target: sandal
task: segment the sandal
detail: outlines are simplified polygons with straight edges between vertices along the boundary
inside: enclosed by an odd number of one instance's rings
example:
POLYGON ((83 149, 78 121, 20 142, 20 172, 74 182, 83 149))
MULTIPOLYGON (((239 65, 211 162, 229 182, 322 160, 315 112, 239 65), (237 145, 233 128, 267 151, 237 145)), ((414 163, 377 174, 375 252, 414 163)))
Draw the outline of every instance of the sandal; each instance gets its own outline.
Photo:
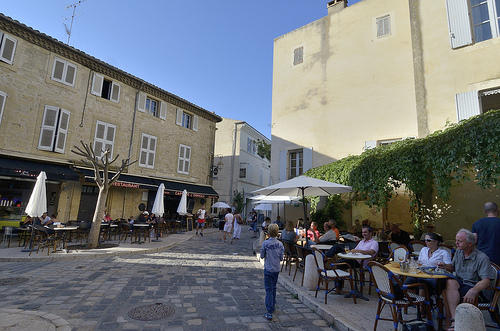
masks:
POLYGON ((455 324, 454 326, 455 320, 453 319, 454 318, 450 319, 451 324, 449 328, 446 330, 450 331, 454 331, 455 329, 455 324))

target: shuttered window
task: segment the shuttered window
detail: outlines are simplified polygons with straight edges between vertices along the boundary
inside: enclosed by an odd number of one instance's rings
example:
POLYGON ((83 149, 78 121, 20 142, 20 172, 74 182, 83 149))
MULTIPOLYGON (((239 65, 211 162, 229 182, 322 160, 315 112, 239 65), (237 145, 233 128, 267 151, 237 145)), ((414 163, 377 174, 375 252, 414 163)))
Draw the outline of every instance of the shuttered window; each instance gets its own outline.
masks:
POLYGON ((47 105, 45 108, 41 128, 39 140, 38 149, 48 151, 52 151, 60 153, 64 153, 68 132, 70 116, 70 112, 62 108, 47 105))
POLYGON ((109 150, 108 159, 112 159, 114 146, 116 127, 115 125, 99 121, 97 121, 96 125, 96 129, 94 141, 94 152, 97 157, 102 157, 105 150, 109 150))
POLYGON ((91 89, 91 93, 95 95, 115 102, 119 102, 120 92, 121 85, 118 83, 107 79, 102 76, 94 72, 92 85, 91 89))
POLYGON ((54 64, 51 79, 62 83, 70 86, 74 86, 75 82, 77 67, 73 64, 61 59, 56 57, 54 60, 54 64))
POLYGON ((141 139, 141 146, 140 151, 139 166, 150 168, 154 168, 155 155, 156 149, 157 137, 147 134, 143 133, 141 139))
POLYGON ((191 151, 191 147, 181 144, 180 143, 179 150, 178 167, 177 172, 180 173, 185 174, 189 174, 190 161, 191 151))
POLYGON ((390 15, 385 15, 387 16, 380 17, 376 19, 377 31, 377 36, 378 38, 386 36, 391 34, 391 28, 390 15))
POLYGON ((198 124, 199 120, 198 116, 187 113, 181 109, 177 107, 176 114, 176 124, 186 128, 191 129, 194 131, 198 131, 198 124))
POLYGON ((295 65, 299 64, 303 62, 303 47, 299 47, 294 49, 293 60, 293 64, 295 65))
POLYGON ((13 37, 9 35, 2 32, 0 32, 0 60, 7 63, 12 65, 17 44, 17 40, 13 37))
POLYGON ((3 114, 7 97, 7 94, 5 92, 1 91, 0 92, 0 125, 3 117, 3 114))
POLYGON ((471 91, 462 93, 456 95, 455 99, 456 103, 457 117, 457 122, 461 122, 459 121, 470 118, 472 116, 481 114, 481 110, 478 91, 471 91))

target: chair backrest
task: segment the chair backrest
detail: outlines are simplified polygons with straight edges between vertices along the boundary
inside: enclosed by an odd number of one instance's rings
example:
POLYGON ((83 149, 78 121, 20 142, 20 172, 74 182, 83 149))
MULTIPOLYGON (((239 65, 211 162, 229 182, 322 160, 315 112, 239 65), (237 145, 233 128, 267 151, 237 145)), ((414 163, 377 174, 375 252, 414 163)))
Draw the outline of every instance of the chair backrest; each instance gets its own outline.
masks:
POLYGON ((392 241, 389 241, 388 246, 390 252, 392 253, 396 248, 400 247, 401 246, 397 243, 392 241))
POLYGON ((325 270, 324 261, 324 257, 323 253, 319 250, 315 248, 312 248, 312 251, 317 265, 318 271, 323 271, 325 270))
POLYGON ((408 252, 407 248, 403 247, 397 247, 393 252, 393 257, 394 261, 399 262, 404 261, 407 259, 408 255, 409 252, 408 252))
POLYGON ((285 240, 281 240, 282 244, 283 243, 285 251, 288 253, 286 254, 292 255, 296 254, 296 250, 293 242, 292 242, 285 240))
POLYGON ((412 252, 420 252, 420 250, 424 247, 426 247, 426 245, 424 241, 416 240, 412 241, 410 241, 409 246, 412 252))
POLYGON ((381 264, 372 260, 368 264, 368 269, 372 277, 376 290, 379 295, 391 300, 392 300, 394 304, 396 300, 400 300, 406 298, 411 304, 413 300, 407 293, 398 277, 381 264), (396 285, 398 288, 397 292, 395 289, 396 285))
POLYGON ((82 230, 89 230, 91 228, 92 224, 91 222, 81 222, 79 225, 79 229, 82 230))
POLYGON ((440 247, 447 251, 450 255, 451 258, 453 259, 454 252, 452 247, 447 245, 441 244, 440 243, 440 247))
POLYGON ((297 252, 297 254, 300 258, 305 260, 306 256, 309 255, 313 254, 312 250, 310 249, 297 244, 295 244, 295 248, 297 252))

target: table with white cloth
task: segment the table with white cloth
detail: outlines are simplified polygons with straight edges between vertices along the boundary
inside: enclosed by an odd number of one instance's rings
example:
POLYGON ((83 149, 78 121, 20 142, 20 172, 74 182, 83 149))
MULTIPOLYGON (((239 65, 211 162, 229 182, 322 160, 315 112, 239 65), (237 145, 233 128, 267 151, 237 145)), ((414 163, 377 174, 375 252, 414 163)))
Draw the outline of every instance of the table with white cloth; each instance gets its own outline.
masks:
POLYGON ((56 227, 52 229, 58 234, 61 234, 63 243, 62 248, 62 249, 66 254, 67 252, 67 243, 66 236, 67 238, 67 233, 73 231, 75 231, 79 228, 76 226, 67 226, 63 227, 56 227))
MULTIPOLYGON (((343 259, 354 260, 365 260, 370 259, 373 257, 370 255, 358 253, 338 253, 337 256, 343 259)), ((358 282, 356 269, 354 266, 354 279, 355 285, 354 294, 348 294, 344 297, 350 297, 353 295, 357 296, 356 297, 366 301, 370 300, 364 296, 363 293, 359 292, 357 282, 358 282)), ((360 262, 361 266, 363 261, 360 262)))

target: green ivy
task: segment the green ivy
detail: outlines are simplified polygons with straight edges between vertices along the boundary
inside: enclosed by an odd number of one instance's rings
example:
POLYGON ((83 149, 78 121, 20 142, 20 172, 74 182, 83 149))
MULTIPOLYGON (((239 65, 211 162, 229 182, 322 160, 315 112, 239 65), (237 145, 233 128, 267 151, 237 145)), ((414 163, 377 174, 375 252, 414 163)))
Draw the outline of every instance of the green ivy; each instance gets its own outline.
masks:
POLYGON ((492 110, 484 114, 475 116, 442 130, 437 131, 424 138, 398 141, 392 144, 367 150, 360 155, 347 157, 330 164, 309 170, 305 175, 352 186, 355 193, 351 194, 351 199, 364 200, 370 206, 384 207, 397 193, 395 189, 405 185, 405 190, 409 195, 413 221, 416 228, 420 228, 420 223, 426 215, 434 187, 438 196, 446 202, 450 197, 450 188, 474 178, 480 188, 500 188, 500 110, 492 110))

